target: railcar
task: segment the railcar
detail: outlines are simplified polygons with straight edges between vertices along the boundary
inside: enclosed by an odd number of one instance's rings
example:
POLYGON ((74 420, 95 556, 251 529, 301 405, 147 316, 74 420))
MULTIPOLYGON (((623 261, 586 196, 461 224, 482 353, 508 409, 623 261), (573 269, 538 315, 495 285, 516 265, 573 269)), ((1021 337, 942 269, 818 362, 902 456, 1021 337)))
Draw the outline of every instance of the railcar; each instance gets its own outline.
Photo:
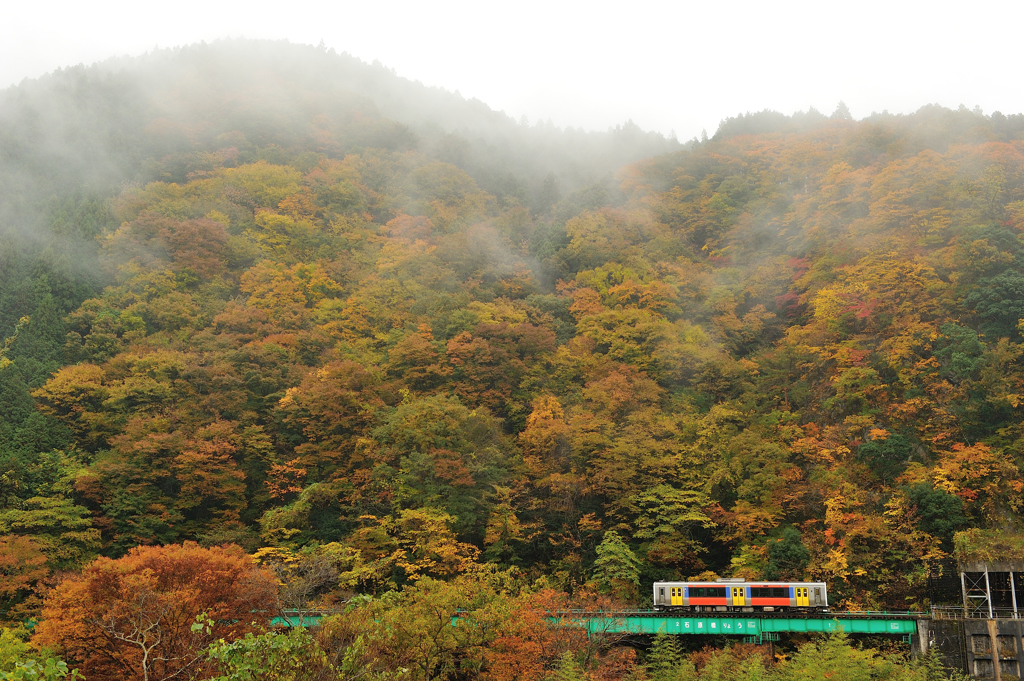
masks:
POLYGON ((829 612, 827 589, 825 582, 749 581, 738 579, 720 579, 713 582, 655 582, 653 586, 654 610, 701 612, 783 612, 787 611, 804 612, 829 612))

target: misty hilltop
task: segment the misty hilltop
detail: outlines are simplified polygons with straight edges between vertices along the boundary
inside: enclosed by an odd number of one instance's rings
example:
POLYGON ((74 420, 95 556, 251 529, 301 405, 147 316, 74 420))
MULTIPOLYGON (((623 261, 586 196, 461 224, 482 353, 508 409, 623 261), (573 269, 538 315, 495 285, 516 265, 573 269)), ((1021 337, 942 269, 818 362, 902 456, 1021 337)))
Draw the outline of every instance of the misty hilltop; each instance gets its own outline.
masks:
MULTIPOLYGON (((276 571, 288 608, 352 606, 379 653, 370 663, 412 667, 409 650, 375 629, 410 603, 452 586, 444 613, 514 597, 544 604, 586 593, 611 607, 644 605, 652 580, 720 577, 826 581, 835 608, 914 609, 930 605, 929 577, 991 544, 1021 546, 1024 520, 1024 116, 926 106, 910 116, 759 112, 727 119, 711 137, 682 144, 628 125, 601 133, 523 125, 484 106, 341 55, 287 43, 223 42, 68 69, 0 92, 0 338, 0 536, 0 558, 33 569, 0 590, 0 616, 11 622, 43 614, 40 643, 60 649, 93 679, 111 675, 114 662, 63 631, 93 631, 70 594, 99 570, 164 555, 214 555, 276 571)), ((487 668, 493 639, 459 651, 487 668)), ((552 656, 537 662, 537 680, 556 663, 552 656)))
POLYGON ((0 176, 6 216, 14 205, 37 204, 57 188, 105 192, 125 182, 181 181, 234 155, 237 161, 255 160, 254 149, 284 153, 301 148, 334 157, 365 148, 421 152, 466 169, 483 188, 498 196, 512 191, 540 202, 545 179, 568 192, 605 180, 624 163, 680 148, 678 142, 641 130, 630 122, 616 129, 599 133, 519 123, 475 100, 405 79, 378 64, 370 65, 348 55, 290 43, 238 40, 156 51, 141 57, 112 59, 89 67, 70 67, 0 92, 0 176))

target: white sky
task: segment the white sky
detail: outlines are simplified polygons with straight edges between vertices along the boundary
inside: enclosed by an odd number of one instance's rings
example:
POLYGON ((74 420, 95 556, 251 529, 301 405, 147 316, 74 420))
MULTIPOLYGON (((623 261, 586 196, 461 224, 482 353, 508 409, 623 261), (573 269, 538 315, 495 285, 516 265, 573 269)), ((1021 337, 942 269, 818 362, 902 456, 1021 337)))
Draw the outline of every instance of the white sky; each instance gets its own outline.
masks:
POLYGON ((557 125, 601 130, 631 118, 644 128, 677 133, 682 140, 699 135, 703 127, 712 135, 722 117, 769 108, 788 113, 812 106, 829 115, 842 98, 857 119, 875 111, 910 112, 927 103, 1024 113, 1019 34, 1024 18, 1024 1, 912 2, 867 0, 859 2, 740 0, 729 2, 630 2, 523 0, 513 3, 447 0, 343 0, 153 1, 139 0, 0 0, 0 88, 66 66, 222 37, 271 38, 326 45, 368 61, 378 60, 404 76, 474 97, 517 118, 550 119, 557 125))

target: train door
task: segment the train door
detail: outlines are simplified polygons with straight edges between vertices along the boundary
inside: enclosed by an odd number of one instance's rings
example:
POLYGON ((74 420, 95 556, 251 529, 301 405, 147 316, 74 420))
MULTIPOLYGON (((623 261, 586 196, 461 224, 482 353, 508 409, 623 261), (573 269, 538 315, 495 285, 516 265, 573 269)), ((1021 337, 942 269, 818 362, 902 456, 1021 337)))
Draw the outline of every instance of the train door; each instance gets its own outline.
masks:
POLYGON ((675 606, 682 606, 684 598, 683 595, 683 587, 670 587, 670 605, 675 606))
POLYGON ((732 587, 732 606, 745 606, 745 591, 744 587, 732 587))
POLYGON ((822 604, 821 591, 821 587, 814 587, 814 606, 821 606, 822 604))
POLYGON ((796 605, 798 607, 802 606, 806 607, 809 606, 809 602, 808 587, 795 587, 796 605))

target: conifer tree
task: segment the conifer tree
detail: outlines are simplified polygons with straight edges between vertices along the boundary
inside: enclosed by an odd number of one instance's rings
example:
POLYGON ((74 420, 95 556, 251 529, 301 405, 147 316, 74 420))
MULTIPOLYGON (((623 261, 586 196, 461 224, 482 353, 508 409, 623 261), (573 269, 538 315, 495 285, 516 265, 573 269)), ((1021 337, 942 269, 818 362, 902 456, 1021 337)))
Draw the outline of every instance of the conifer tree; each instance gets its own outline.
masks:
POLYGON ((651 681, 681 681, 695 677, 694 665, 684 657, 676 637, 661 633, 654 638, 653 644, 647 658, 646 668, 651 681))
POLYGON ((605 533, 603 540, 596 550, 597 556, 594 566, 594 578, 600 590, 622 600, 637 600, 638 594, 640 561, 621 537, 612 529, 605 533))
POLYGON ((565 651, 558 659, 554 671, 544 679, 546 681, 586 681, 588 676, 571 651, 565 651))

